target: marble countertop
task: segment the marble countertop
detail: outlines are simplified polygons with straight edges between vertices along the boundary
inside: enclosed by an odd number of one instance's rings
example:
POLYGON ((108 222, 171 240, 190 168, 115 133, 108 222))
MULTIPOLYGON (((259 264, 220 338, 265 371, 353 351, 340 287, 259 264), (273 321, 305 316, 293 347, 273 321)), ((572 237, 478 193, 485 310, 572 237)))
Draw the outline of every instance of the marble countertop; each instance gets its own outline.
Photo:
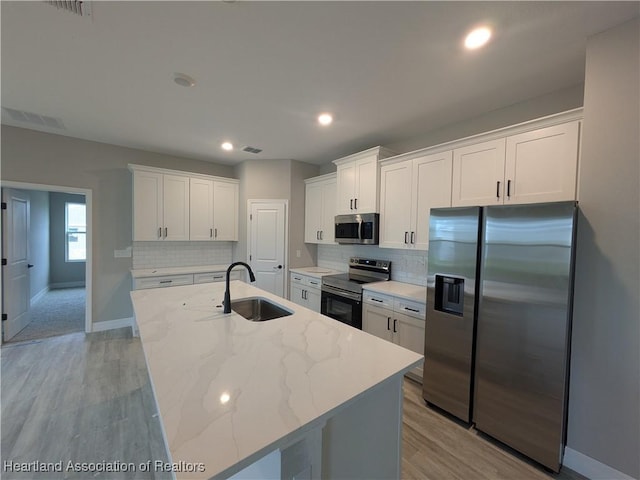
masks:
MULTIPOLYGON (((390 378, 406 373, 422 361, 422 356, 239 281, 232 281, 231 299, 260 295, 293 311, 293 315, 264 322, 250 322, 236 313, 224 314, 221 305, 224 294, 224 284, 207 284, 132 291, 131 296, 152 384, 172 462, 205 463, 205 477, 231 475, 289 441, 292 437, 318 425, 390 378)), ((180 474, 177 478, 198 478, 187 475, 180 474)))
POLYGON ((309 267, 289 268, 289 272, 301 274, 316 278, 320 278, 325 275, 344 273, 336 270, 324 267, 313 266, 309 267))
POLYGON ((226 272, 229 265, 225 264, 226 265, 206 265, 177 267, 167 267, 144 269, 134 269, 130 270, 131 274, 133 278, 141 278, 162 276, 169 275, 175 275, 195 273, 222 272, 226 272))
POLYGON ((422 303, 426 303, 426 286, 422 286, 395 281, 385 281, 383 282, 375 282, 364 284, 363 289, 377 292, 403 298, 408 300, 415 301, 422 303))

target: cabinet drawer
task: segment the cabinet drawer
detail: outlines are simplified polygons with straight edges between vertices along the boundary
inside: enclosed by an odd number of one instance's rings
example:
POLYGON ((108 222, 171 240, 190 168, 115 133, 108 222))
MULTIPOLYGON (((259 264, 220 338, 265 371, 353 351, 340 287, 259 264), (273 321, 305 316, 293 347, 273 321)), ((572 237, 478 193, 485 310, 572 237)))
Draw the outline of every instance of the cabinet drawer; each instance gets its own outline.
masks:
POLYGON ((321 287, 321 279, 314 277, 304 275, 295 273, 290 273, 290 280, 292 284, 297 284, 306 287, 319 290, 321 287))
POLYGON ((387 308, 389 309, 393 309, 394 302, 392 296, 387 295, 365 290, 363 290, 363 301, 369 304, 387 308))
POLYGON ((154 277, 147 277, 134 279, 134 290, 156 288, 160 288, 184 285, 189 285, 193 284, 194 278, 193 274, 185 274, 183 275, 174 275, 154 277))
MULTIPOLYGON (((212 272, 200 273, 194 274, 194 278, 193 283, 196 284, 206 283, 221 282, 225 281, 226 271, 221 271, 219 272, 212 272)), ((232 271, 230 275, 230 280, 241 280, 241 271, 232 271)))
POLYGON ((403 313, 412 317, 424 320, 426 317, 426 304, 424 303, 397 298, 394 298, 394 311, 399 313, 403 313))
POLYGON ((308 278, 304 275, 303 275, 295 273, 291 273, 290 276, 290 282, 293 284, 305 285, 305 280, 308 278))

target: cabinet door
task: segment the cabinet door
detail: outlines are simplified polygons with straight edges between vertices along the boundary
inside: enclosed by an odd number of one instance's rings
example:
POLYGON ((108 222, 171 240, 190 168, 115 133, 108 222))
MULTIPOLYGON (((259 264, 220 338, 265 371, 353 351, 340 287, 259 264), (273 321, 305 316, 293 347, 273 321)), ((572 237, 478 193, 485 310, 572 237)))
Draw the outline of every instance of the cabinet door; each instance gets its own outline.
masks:
POLYGON ((378 158, 376 154, 372 156, 362 159, 356 161, 355 166, 355 186, 354 209, 357 213, 375 213, 379 212, 378 195, 379 180, 378 173, 378 158))
POLYGON ((213 240, 213 217, 214 193, 213 181, 199 178, 191 178, 190 183, 189 198, 190 196, 189 208, 190 212, 189 217, 189 232, 191 240, 202 241, 206 241, 213 240))
POLYGON ((306 292, 307 305, 305 306, 315 312, 320 313, 321 309, 321 294, 320 290, 314 289, 307 289, 306 292))
POLYGON ((337 214, 347 214, 354 213, 353 201, 355 196, 356 174, 356 169, 355 162, 349 162, 351 163, 342 164, 337 166, 337 194, 336 198, 337 202, 337 214))
POLYGON ((498 204, 503 204, 504 189, 505 145, 505 139, 499 139, 453 150, 452 206, 478 206, 498 204))
POLYGON ((322 203, 322 221, 320 227, 320 243, 329 244, 335 244, 335 226, 336 204, 337 187, 335 179, 323 184, 322 203))
POLYGON ((162 240, 164 232, 160 229, 163 225, 163 174, 135 170, 133 174, 133 241, 155 241, 162 240))
POLYGON ((505 179, 507 183, 505 203, 529 203, 574 200, 576 196, 577 171, 579 136, 579 121, 553 126, 513 136, 507 138, 506 151, 505 179))
POLYGON ((164 221, 163 230, 164 240, 189 240, 189 177, 174 175, 163 175, 163 217, 164 221))
MULTIPOLYGON (((421 355, 425 353, 424 347, 425 333, 425 321, 411 317, 401 313, 394 313, 395 326, 394 338, 394 342, 403 347, 413 351, 421 355)), ((422 379, 423 366, 422 365, 411 371, 420 379, 422 379)))
POLYGON ((453 151, 448 151, 413 159, 412 211, 411 215, 412 235, 413 247, 420 250, 428 250, 429 240, 429 220, 431 208, 446 207, 451 207, 453 151))
POLYGON ((320 222, 322 218, 323 200, 323 183, 310 183, 306 185, 305 204, 305 243, 320 243, 320 222))
POLYGON ((411 226, 412 196, 411 190, 412 178, 412 160, 405 162, 382 166, 380 174, 380 219, 379 248, 405 248, 409 246, 411 226))
POLYGON ((308 302, 304 299, 303 290, 304 290, 302 286, 297 284, 291 284, 291 296, 290 300, 295 303, 302 306, 306 307, 308 302))
POLYGON ((238 241, 238 235, 239 188, 237 183, 214 181, 213 190, 213 234, 214 240, 221 241, 238 241))
POLYGON ((363 309, 362 330, 366 332, 388 341, 392 341, 393 334, 391 329, 393 321, 393 311, 368 304, 363 303, 363 309))

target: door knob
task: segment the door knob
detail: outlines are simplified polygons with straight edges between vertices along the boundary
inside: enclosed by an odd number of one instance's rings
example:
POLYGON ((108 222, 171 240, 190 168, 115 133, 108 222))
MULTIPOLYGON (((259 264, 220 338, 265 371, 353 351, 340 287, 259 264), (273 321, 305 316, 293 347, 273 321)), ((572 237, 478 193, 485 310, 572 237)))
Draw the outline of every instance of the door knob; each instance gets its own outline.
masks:
POLYGON ((283 267, 282 265, 278 265, 278 266, 272 268, 277 269, 282 269, 283 267))

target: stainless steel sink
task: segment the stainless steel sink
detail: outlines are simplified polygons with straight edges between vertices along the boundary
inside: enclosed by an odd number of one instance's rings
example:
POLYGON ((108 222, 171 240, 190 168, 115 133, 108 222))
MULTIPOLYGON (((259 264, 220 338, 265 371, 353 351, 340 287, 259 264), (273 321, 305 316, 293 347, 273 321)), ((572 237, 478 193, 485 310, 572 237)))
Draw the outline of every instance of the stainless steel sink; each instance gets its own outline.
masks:
POLYGON ((243 317, 249 320, 259 322, 288 316, 293 314, 293 312, 263 297, 248 297, 231 301, 231 309, 243 317))

